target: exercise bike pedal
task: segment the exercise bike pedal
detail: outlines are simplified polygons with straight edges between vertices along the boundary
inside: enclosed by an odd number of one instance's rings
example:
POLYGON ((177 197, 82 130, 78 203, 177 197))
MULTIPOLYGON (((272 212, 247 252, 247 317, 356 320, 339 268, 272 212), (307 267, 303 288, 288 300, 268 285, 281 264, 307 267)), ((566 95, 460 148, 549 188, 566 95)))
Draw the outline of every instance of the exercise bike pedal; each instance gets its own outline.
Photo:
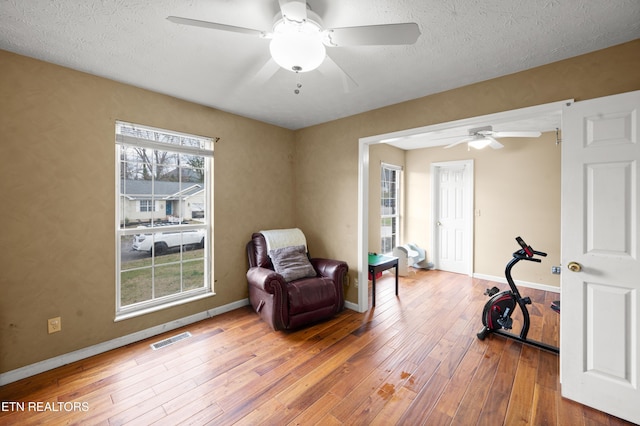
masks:
POLYGON ((508 330, 512 329, 513 321, 510 317, 506 317, 508 318, 501 318, 497 319, 498 324, 503 328, 508 330))
POLYGON ((531 304, 532 302, 530 297, 525 297, 521 299, 524 304, 531 304))
POLYGON ((490 289, 485 289, 487 290, 483 293, 486 295, 490 297, 500 292, 500 289, 494 286, 490 289))

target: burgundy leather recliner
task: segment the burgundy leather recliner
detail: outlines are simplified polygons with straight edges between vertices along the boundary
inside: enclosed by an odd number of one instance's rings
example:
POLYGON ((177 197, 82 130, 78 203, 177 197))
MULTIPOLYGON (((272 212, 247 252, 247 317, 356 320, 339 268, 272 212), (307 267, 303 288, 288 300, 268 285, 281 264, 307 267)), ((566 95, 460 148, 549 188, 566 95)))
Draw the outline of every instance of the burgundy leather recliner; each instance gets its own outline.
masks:
POLYGON ((309 258, 310 261, 318 276, 298 279, 288 282, 274 270, 273 264, 268 254, 266 241, 262 233, 254 233, 246 246, 249 263, 249 269, 247 275, 250 302, 253 308, 274 330, 289 329, 295 329, 316 322, 330 318, 343 309, 344 305, 343 285, 348 269, 347 263, 342 261, 319 258, 309 258))

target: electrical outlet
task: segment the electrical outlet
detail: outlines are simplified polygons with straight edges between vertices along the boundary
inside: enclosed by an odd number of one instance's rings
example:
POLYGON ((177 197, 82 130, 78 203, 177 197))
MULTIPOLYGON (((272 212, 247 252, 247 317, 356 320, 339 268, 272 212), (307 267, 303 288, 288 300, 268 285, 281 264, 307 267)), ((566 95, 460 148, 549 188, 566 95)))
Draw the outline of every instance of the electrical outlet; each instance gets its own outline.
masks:
POLYGON ((49 318, 47 323, 48 325, 48 333, 50 334, 61 331, 61 317, 57 317, 53 318, 49 318))
POLYGON ((355 278, 354 281, 355 288, 358 288, 358 278, 355 278))
POLYGON ((554 274, 561 274, 561 267, 559 266, 552 266, 551 269, 551 273, 554 274))

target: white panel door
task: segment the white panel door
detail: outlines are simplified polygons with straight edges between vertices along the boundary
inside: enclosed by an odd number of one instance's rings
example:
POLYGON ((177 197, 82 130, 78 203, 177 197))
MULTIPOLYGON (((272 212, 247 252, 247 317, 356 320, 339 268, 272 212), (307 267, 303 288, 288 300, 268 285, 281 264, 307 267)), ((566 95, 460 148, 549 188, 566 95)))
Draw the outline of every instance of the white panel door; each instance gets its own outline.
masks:
POLYGON ((462 163, 457 162, 449 164, 440 163, 435 169, 436 186, 434 190, 437 194, 435 210, 436 235, 436 269, 458 273, 470 273, 470 259, 468 255, 468 247, 470 243, 468 226, 469 218, 469 179, 470 167, 466 162, 462 163))
POLYGON ((562 172, 562 263, 565 267, 562 272, 561 299, 560 353, 562 395, 615 416, 640 424, 640 231, 639 227, 640 193, 639 187, 640 171, 640 91, 575 103, 563 110, 562 172))

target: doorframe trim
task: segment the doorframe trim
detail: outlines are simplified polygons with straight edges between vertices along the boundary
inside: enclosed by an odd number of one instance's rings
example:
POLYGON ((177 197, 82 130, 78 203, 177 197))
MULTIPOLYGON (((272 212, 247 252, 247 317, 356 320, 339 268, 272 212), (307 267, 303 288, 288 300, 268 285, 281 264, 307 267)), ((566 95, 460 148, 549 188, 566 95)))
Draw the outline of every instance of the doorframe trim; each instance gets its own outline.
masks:
POLYGON ((358 274, 357 282, 358 294, 358 312, 364 312, 368 310, 368 277, 367 272, 368 256, 368 232, 369 216, 368 212, 369 194, 369 146, 395 139, 428 132, 433 132, 460 126, 474 127, 490 121, 494 123, 498 123, 530 117, 551 112, 561 112, 564 105, 572 103, 573 99, 560 101, 480 116, 428 125, 421 127, 359 138, 358 157, 358 244, 357 262, 358 274))
MULTIPOLYGON (((465 249, 466 263, 464 273, 469 276, 473 276, 474 254, 474 236, 473 232, 474 228, 474 163, 473 159, 437 162, 432 162, 430 168, 431 179, 430 192, 431 222, 430 226, 431 230, 430 252, 433 256, 434 268, 439 270, 438 255, 439 251, 436 244, 437 232, 436 218, 437 210, 436 199, 437 179, 435 179, 437 169, 450 166, 463 165, 469 173, 465 178, 466 179, 465 188, 467 191, 465 198, 466 207, 465 212, 465 249)), ((439 203, 439 197, 437 197, 439 203)))

